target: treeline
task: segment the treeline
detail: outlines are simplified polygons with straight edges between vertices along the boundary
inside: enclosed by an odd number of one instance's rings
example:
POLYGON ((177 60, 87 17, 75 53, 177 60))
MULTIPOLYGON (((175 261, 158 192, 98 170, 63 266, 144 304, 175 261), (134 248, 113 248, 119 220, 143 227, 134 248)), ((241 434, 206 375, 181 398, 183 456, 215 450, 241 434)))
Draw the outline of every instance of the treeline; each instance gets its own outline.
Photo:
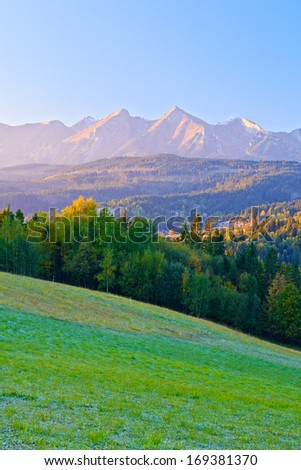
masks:
MULTIPOLYGON (((273 240, 273 245, 277 253, 278 264, 287 263, 301 266, 301 199, 289 202, 281 203, 275 203, 267 205, 261 205, 259 208, 260 221, 266 218, 267 222, 265 226, 270 236, 273 240)), ((258 242, 257 247, 259 254, 262 259, 266 257, 269 250, 269 245, 264 243, 258 242)), ((242 213, 242 215, 246 220, 250 219, 250 208, 242 213)), ((228 220, 235 216, 231 214, 224 217, 228 220)))
POLYGON ((280 262, 274 246, 267 248, 264 257, 260 257, 255 243, 241 245, 237 252, 226 244, 221 234, 217 233, 210 236, 202 231, 197 216, 190 226, 185 225, 180 238, 170 241, 158 235, 152 221, 137 217, 130 220, 125 212, 116 220, 105 209, 97 215, 97 204, 91 199, 80 198, 49 221, 45 214, 36 214, 30 222, 25 222, 21 210, 13 213, 9 207, 0 213, 0 270, 93 289, 98 289, 173 309, 193 316, 205 318, 221 323, 251 334, 301 347, 301 279, 299 265, 280 262), (94 237, 95 227, 91 222, 97 220, 97 230, 94 237))

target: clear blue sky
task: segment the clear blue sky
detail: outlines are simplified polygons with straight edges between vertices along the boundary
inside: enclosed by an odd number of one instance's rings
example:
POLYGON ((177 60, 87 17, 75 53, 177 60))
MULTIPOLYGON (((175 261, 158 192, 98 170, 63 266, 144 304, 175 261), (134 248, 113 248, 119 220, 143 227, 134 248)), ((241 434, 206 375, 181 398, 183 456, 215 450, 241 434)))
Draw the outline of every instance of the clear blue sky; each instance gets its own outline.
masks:
POLYGON ((9 0, 0 4, 0 121, 12 124, 59 119, 70 124, 89 114, 99 118, 119 108, 127 108, 130 113, 155 119, 175 104, 189 112, 211 122, 222 121, 231 116, 243 116, 255 121, 270 130, 292 130, 301 126, 301 2, 297 0, 280 1, 262 0, 159 0, 9 0))

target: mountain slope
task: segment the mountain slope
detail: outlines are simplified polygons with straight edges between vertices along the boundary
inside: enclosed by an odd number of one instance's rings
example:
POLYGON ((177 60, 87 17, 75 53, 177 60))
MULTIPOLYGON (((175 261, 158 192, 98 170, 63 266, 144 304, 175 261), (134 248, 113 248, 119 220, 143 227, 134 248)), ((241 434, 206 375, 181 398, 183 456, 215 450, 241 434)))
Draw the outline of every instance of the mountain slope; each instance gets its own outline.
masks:
POLYGON ((5 166, 28 163, 62 163, 56 154, 56 148, 60 142, 73 134, 73 130, 69 128, 59 121, 49 121, 51 122, 28 124, 17 126, 9 126, 4 124, 0 124, 0 166, 5 166))
POLYGON ((93 125, 70 137, 65 140, 62 147, 62 151, 64 155, 64 161, 68 163, 93 161, 98 158, 102 158, 118 154, 119 149, 123 147, 125 143, 138 136, 143 134, 151 123, 139 117, 132 117, 124 108, 113 113, 107 117, 94 123, 93 125))
POLYGON ((301 161, 301 129, 289 133, 283 132, 268 132, 255 123, 244 118, 236 118, 221 124, 209 124, 175 106, 160 118, 152 121, 130 115, 126 109, 119 110, 100 120, 96 120, 90 116, 69 127, 58 121, 52 121, 48 123, 27 124, 23 126, 8 126, 0 123, 0 167, 24 163, 69 164, 82 163, 115 156, 143 156, 162 153, 173 154, 185 157, 210 158, 233 158, 259 160, 286 160, 301 161))
POLYGON ((206 123, 186 113, 175 106, 150 126, 145 134, 128 143, 122 149, 123 154, 133 156, 158 153, 172 153, 185 156, 192 154, 192 145, 198 145, 197 150, 201 150, 204 143, 204 138, 206 123))
POLYGON ((97 121, 94 117, 90 116, 87 116, 73 125, 72 124, 72 128, 75 133, 80 132, 96 123, 97 121))
POLYGON ((265 135, 265 131, 259 126, 244 119, 238 119, 232 120, 224 124, 211 125, 197 118, 174 106, 160 119, 153 124, 142 137, 131 142, 122 148, 122 153, 126 155, 130 155, 134 156, 157 153, 173 153, 181 156, 190 157, 216 158, 217 157, 242 158, 246 156, 247 148, 254 142, 261 139, 265 135))
POLYGON ((288 201, 301 197, 301 164, 289 162, 262 162, 191 158, 165 154, 145 157, 118 157, 103 159, 85 164, 62 167, 45 165, 33 165, 0 169, 0 208, 5 207, 10 203, 13 210, 20 208, 27 214, 41 211, 48 211, 50 207, 63 208, 79 196, 92 197, 101 205, 118 206, 127 207, 131 215, 139 213, 148 217, 163 215, 169 216, 184 212, 185 217, 195 207, 202 213, 214 215, 220 213, 239 212, 249 206, 265 203, 288 201))
POLYGON ((299 449, 298 431, 301 423, 299 414, 301 353, 257 340, 217 325, 160 308, 116 296, 0 273, 0 301, 1 331, 4 341, 1 354, 3 362, 1 399, 3 407, 0 417, 1 427, 4 431, 1 447, 7 449, 84 449, 133 449, 137 448, 184 449, 214 448, 219 449, 299 449))

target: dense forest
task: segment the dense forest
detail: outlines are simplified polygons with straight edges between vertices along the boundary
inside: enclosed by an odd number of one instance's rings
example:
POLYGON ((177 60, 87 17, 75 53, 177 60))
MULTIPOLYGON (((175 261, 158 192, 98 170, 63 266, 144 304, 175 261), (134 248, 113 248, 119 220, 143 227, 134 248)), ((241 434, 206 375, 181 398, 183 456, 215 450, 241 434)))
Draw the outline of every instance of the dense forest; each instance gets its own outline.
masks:
MULTIPOLYGON (((8 207, 0 212, 0 270, 93 289, 98 289, 166 307, 194 316, 209 319, 257 336, 301 347, 301 296, 300 245, 301 202, 291 206, 277 206, 274 227, 275 243, 229 243, 221 230, 216 230, 209 234, 200 222, 198 213, 190 224, 185 224, 179 237, 164 237, 157 232, 152 220, 139 217, 129 218, 125 210, 116 220, 105 207, 100 213, 95 200, 80 197, 49 220, 46 213, 37 213, 27 222, 21 210, 14 212, 8 207)), ((273 209, 267 207, 262 209, 262 215, 273 209)))
MULTIPOLYGON (((289 263, 300 266, 301 264, 301 200, 291 201, 293 202, 266 204, 259 206, 258 210, 259 214, 259 220, 266 220, 266 228, 273 242, 272 245, 277 253, 277 259, 279 264, 285 263, 289 263)), ((260 239, 256 246, 260 257, 264 259, 267 255, 271 244, 265 243, 260 239)), ((239 215, 246 220, 250 220, 251 214, 251 209, 248 209, 239 215)), ((228 214, 221 219, 230 220, 236 214, 228 214)))

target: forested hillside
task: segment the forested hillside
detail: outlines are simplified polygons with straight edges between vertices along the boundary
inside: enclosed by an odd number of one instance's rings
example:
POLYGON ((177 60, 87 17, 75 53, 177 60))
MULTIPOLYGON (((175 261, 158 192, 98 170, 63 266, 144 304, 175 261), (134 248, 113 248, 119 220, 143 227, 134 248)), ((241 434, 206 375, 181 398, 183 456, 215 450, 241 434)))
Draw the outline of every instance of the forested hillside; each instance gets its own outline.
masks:
MULTIPOLYGON (((210 319, 245 332, 301 347, 301 284, 300 267, 291 259, 285 260, 278 244, 247 243, 235 244, 228 241, 223 231, 215 230, 209 234, 200 223, 198 213, 190 224, 185 224, 179 237, 164 237, 157 233, 152 220, 137 217, 129 220, 126 211, 115 220, 106 208, 97 215, 97 203, 92 199, 79 198, 70 206, 65 207, 61 215, 57 214, 55 219, 49 221, 46 214, 36 214, 30 223, 26 223, 20 209, 15 214, 9 207, 0 214, 0 270, 93 289, 98 289, 177 310, 190 315, 210 319), (97 223, 92 226, 88 223, 91 219, 97 223)), ((296 226, 296 238, 301 231, 296 226)))
POLYGON ((1 186, 0 207, 4 207, 10 202, 12 210, 17 210, 20 206, 26 215, 41 211, 48 211, 51 206, 61 210, 80 195, 87 197, 91 196, 102 206, 116 207, 120 206, 127 207, 129 214, 153 217, 160 215, 168 216, 178 213, 188 214, 191 209, 197 208, 199 212, 214 215, 241 211, 252 205, 288 201, 301 197, 301 167, 300 163, 284 162, 259 162, 232 160, 212 160, 180 157, 175 155, 154 155, 156 156, 129 158, 125 157, 106 159, 78 166, 69 166, 33 165, 0 169, 0 182, 1 186))

